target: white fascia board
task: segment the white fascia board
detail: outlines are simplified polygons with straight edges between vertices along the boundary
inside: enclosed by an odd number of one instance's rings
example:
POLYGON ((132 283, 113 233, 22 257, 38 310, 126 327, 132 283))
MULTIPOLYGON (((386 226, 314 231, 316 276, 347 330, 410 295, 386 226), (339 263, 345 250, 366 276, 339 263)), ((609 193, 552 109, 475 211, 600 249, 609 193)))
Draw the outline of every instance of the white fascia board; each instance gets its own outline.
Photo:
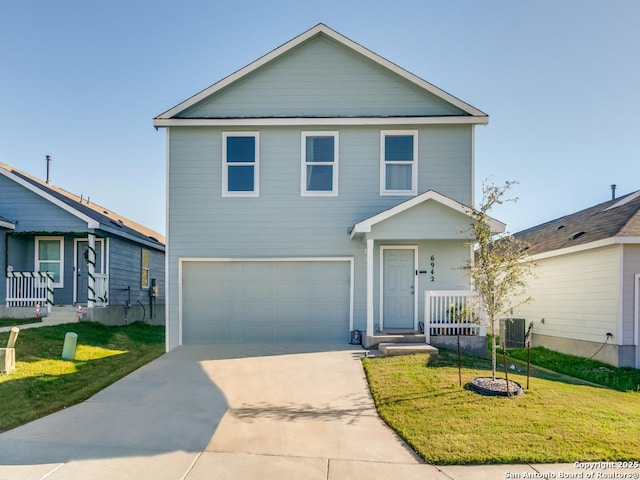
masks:
POLYGON ((617 244, 640 244, 640 237, 612 237, 584 244, 540 253, 527 258, 529 260, 534 261, 549 258, 570 254, 617 244))
POLYGON ((169 119, 252 72, 274 59, 282 55, 313 37, 319 34, 323 34, 397 74, 418 86, 455 106, 472 116, 488 118, 486 114, 446 92, 362 46, 323 24, 319 24, 268 53, 251 63, 156 117, 154 121, 154 126, 166 126, 155 123, 162 119, 169 119))
POLYGON ((464 116, 437 116, 415 117, 298 117, 230 118, 172 118, 168 119, 158 118, 154 119, 153 123, 155 127, 164 127, 181 126, 185 127, 200 126, 230 126, 240 126, 244 127, 257 126, 302 126, 379 125, 421 125, 488 124, 488 117, 464 116))
POLYGON ((11 222, 7 221, 0 220, 0 227, 13 230, 15 229, 15 224, 11 222))
MULTIPOLYGON (((433 190, 429 190, 421 194, 356 224, 353 228, 351 234, 352 240, 358 233, 370 233, 373 226, 428 200, 433 200, 460 213, 473 218, 473 210, 469 207, 439 193, 433 190)), ((492 229, 495 233, 503 233, 506 227, 505 224, 493 218, 489 218, 489 222, 492 229)))
POLYGON ((15 182, 46 200, 76 217, 81 220, 87 222, 88 229, 95 229, 100 228, 100 223, 88 216, 44 191, 34 185, 11 173, 0 167, 0 174, 4 175, 15 182))
POLYGON ((345 256, 343 257, 334 257, 330 256, 328 257, 180 257, 178 262, 350 262, 354 260, 354 257, 345 256))

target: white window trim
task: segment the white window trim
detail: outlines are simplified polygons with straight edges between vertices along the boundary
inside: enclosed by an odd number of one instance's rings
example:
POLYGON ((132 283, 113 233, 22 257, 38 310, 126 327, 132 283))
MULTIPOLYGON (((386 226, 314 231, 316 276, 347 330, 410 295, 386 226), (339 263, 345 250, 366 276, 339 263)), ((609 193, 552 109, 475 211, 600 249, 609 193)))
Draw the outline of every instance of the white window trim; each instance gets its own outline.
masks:
POLYGON ((338 172, 339 158, 338 154, 339 150, 339 131, 303 131, 301 135, 301 196, 317 197, 338 196, 338 172), (333 169, 332 172, 332 183, 333 189, 330 191, 309 191, 306 189, 307 181, 307 166, 309 165, 306 160, 306 138, 315 136, 332 136, 334 139, 334 162, 313 162, 310 164, 315 166, 324 165, 331 165, 333 169))
POLYGON ((417 195, 418 163, 418 130, 382 130, 380 137, 380 196, 413 196, 417 195), (395 165, 412 165, 412 186, 411 190, 386 190, 386 167, 387 163, 385 160, 385 137, 388 135, 411 135, 414 137, 413 146, 413 160, 405 162, 391 162, 395 165))
POLYGON ((234 131, 232 132, 223 132, 222 137, 222 197, 259 197, 259 150, 259 132, 255 131, 234 131), (250 163, 246 162, 237 162, 227 163, 227 137, 255 137, 255 161, 250 163), (254 187, 253 191, 237 192, 228 190, 228 169, 230 165, 235 166, 254 166, 254 187))
MULTIPOLYGON (((59 282, 53 282, 52 285, 55 288, 64 288, 64 237, 60 236, 41 236, 35 237, 34 270, 36 271, 40 271, 40 263, 41 261, 39 257, 39 242, 43 240, 56 240, 60 241, 60 265, 59 282)), ((43 260, 43 262, 50 263, 54 263, 51 261, 47 261, 43 260)))
POLYGON ((141 247, 141 254, 140 263, 141 267, 140 274, 140 286, 141 290, 149 290, 151 277, 150 278, 151 264, 151 250, 147 248, 141 247), (148 266, 145 268, 143 264, 144 251, 148 251, 148 266), (147 285, 144 285, 142 281, 142 274, 145 270, 147 273, 146 277, 147 285))

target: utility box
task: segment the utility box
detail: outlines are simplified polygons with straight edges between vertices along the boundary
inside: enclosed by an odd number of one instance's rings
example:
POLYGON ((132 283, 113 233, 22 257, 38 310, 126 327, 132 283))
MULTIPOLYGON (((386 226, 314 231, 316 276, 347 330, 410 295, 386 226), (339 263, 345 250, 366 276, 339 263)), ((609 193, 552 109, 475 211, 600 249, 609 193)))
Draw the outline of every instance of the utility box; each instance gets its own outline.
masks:
POLYGON ((504 344, 505 348, 525 348, 525 319, 521 318, 513 318, 511 319, 500 319, 500 334, 501 344, 504 344))

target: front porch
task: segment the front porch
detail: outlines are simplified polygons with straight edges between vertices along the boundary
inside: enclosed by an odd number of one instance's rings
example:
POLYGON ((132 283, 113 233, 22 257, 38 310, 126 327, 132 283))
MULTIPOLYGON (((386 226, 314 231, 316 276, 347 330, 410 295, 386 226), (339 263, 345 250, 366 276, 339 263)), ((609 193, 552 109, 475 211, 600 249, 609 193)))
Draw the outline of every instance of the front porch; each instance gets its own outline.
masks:
MULTIPOLYGON (((30 308, 34 309, 34 317, 36 307, 39 314, 44 316, 52 312, 52 307, 56 305, 54 283, 54 272, 23 272, 7 271, 6 275, 5 306, 9 308, 17 308, 21 309, 30 308)), ((90 308, 108 306, 108 278, 107 274, 92 273, 90 279, 85 286, 87 291, 84 297, 85 301, 80 301, 76 296, 74 304, 86 306, 90 308)))
POLYGON ((429 347, 456 349, 459 341, 462 352, 484 357, 487 357, 487 347, 486 328, 482 309, 477 292, 473 291, 424 291, 424 313, 423 320, 419 322, 417 330, 411 329, 383 329, 375 331, 373 335, 365 335, 363 339, 363 347, 368 348, 377 348, 383 354, 394 355, 412 353, 438 353, 429 347))

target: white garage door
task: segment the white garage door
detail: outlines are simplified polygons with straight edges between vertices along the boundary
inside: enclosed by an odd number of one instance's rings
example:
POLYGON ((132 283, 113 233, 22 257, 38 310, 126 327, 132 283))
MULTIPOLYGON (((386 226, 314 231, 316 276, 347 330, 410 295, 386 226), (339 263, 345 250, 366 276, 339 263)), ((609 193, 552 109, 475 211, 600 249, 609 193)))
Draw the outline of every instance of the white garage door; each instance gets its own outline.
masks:
POLYGON ((351 262, 347 261, 310 261, 306 260, 284 261, 183 261, 182 266, 182 344, 234 343, 347 342, 349 337, 351 262))

